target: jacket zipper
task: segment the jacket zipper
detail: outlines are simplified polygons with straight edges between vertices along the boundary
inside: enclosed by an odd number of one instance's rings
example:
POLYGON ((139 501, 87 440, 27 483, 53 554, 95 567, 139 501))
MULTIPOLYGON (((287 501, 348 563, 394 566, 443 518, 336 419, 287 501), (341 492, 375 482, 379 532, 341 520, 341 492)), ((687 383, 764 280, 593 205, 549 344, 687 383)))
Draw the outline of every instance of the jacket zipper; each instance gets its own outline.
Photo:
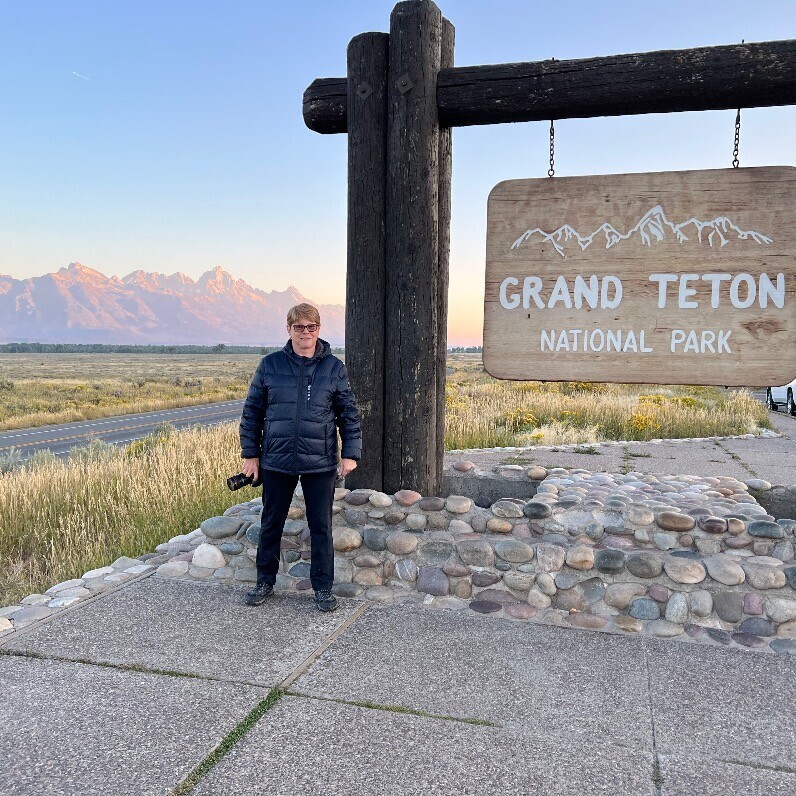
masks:
POLYGON ((297 459, 297 446, 299 430, 301 403, 301 393, 303 385, 304 373, 304 364, 303 360, 300 364, 300 370, 297 393, 295 426, 293 444, 293 463, 292 468, 293 472, 296 472, 297 459))

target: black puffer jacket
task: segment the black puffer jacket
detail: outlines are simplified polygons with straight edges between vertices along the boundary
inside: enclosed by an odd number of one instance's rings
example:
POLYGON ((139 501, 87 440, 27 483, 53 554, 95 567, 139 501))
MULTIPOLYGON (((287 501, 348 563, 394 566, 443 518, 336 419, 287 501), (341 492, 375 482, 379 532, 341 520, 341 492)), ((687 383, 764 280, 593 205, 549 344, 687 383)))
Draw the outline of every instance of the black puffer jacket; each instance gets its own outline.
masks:
POLYGON ((330 344, 319 339, 314 356, 308 358, 296 355, 289 340, 282 350, 268 355, 261 360, 253 377, 243 409, 240 425, 241 458, 260 458, 260 468, 294 474, 321 472, 332 470, 337 467, 337 438, 335 426, 339 427, 342 441, 342 457, 359 460, 361 453, 361 429, 354 395, 350 389, 345 365, 331 353, 330 344))

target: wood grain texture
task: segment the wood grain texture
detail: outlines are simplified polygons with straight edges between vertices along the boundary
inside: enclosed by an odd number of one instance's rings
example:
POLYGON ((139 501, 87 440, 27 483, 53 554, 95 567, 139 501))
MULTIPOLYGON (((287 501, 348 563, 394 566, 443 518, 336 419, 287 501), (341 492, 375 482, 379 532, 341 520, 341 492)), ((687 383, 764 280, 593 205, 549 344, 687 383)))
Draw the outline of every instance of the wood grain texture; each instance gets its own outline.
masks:
MULTIPOLYGON (((452 128, 442 126, 439 131, 439 197, 438 270, 437 281, 438 289, 437 307, 438 313, 437 330, 436 389, 437 416, 436 437, 436 478, 439 485, 443 483, 444 456, 445 450, 445 392, 447 361, 447 340, 451 199, 452 157, 452 128)), ((455 29, 449 20, 443 18, 442 23, 441 54, 441 67, 453 67, 454 59, 455 29)))
POLYGON ((346 364, 353 389, 357 397, 362 427, 362 458, 357 468, 346 479, 347 488, 366 487, 381 490, 383 479, 384 363, 386 237, 386 149, 387 127, 387 75, 390 37, 384 33, 365 33, 357 36, 350 42, 347 53, 349 97, 348 142, 348 220, 346 306, 346 364))
MULTIPOLYGON (((484 365, 497 378, 745 386, 783 384, 796 373, 796 167, 756 168, 506 181, 493 188, 488 205, 484 343, 484 365), (550 305, 556 280, 563 275, 572 293, 576 274, 585 278, 613 276, 622 281, 623 297, 618 307, 592 306, 583 298, 581 308, 567 308, 563 292, 550 305), (775 284, 777 274, 783 274, 782 308, 769 296, 765 309, 758 298, 747 307, 733 306, 729 287, 739 274, 748 274, 758 292, 763 273, 775 284), (600 342, 599 333, 583 352, 583 341, 595 331, 621 330, 626 344, 628 331, 645 332, 646 352, 595 350, 600 342), (539 308, 532 292, 527 305, 507 310, 500 302, 500 285, 511 276, 520 284, 507 290, 506 298, 521 293, 526 276, 542 280, 539 308), (680 306, 679 282, 668 285, 665 307, 659 307, 660 286, 648 277, 655 273, 694 274, 684 284, 683 304, 696 302, 698 307, 680 306), (572 350, 563 345, 542 351, 542 341, 567 330, 582 330, 582 336, 566 335, 572 350), (699 351, 694 353, 686 338, 671 351, 673 330, 696 331, 699 351), (710 337, 702 338, 705 331, 729 331, 725 349, 710 351, 710 337), (701 243, 694 219, 713 225, 703 227, 701 243), (703 275, 730 274, 723 282, 703 275), (685 239, 679 241, 674 227, 679 225, 685 239), (767 237, 770 243, 750 235, 752 231, 767 237), (737 229, 716 219, 727 218, 737 229), (712 307, 715 282, 717 307, 712 307)), ((736 303, 747 303, 747 281, 737 285, 736 303)))
MULTIPOLYGON (((796 40, 777 41, 617 55, 597 58, 445 68, 438 74, 437 100, 440 123, 445 127, 569 118, 642 114, 796 104, 796 40)), ((345 77, 315 80, 304 93, 304 120, 310 129, 323 133, 346 132, 347 117, 345 77)))
POLYGON ((439 138, 435 94, 436 79, 440 64, 441 12, 432 1, 400 2, 392 12, 389 44, 387 230, 385 374, 384 490, 391 493, 407 487, 425 494, 438 494, 436 453, 437 413, 437 364, 439 237, 439 138))

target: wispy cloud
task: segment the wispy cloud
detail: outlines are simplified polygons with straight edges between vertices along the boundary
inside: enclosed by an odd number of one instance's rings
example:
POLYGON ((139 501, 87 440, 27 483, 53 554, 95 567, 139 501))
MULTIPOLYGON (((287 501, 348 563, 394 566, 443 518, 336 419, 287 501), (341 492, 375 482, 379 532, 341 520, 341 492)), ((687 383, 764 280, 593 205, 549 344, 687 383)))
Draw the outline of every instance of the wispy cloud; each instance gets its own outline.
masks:
POLYGON ((72 74, 87 81, 92 82, 93 82, 91 79, 75 71, 74 70, 72 74))

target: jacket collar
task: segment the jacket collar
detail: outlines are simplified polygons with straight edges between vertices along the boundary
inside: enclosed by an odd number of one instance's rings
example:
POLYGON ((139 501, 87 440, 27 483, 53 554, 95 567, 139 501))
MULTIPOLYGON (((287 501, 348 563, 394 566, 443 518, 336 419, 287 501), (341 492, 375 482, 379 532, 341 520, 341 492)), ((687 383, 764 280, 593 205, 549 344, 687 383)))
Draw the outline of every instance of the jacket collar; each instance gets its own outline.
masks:
POLYGON ((315 363, 321 359, 331 354, 331 345, 326 341, 319 338, 316 344, 316 349, 314 354, 310 357, 303 357, 295 353, 292 345, 292 341, 289 339, 283 349, 286 356, 297 365, 315 363))

